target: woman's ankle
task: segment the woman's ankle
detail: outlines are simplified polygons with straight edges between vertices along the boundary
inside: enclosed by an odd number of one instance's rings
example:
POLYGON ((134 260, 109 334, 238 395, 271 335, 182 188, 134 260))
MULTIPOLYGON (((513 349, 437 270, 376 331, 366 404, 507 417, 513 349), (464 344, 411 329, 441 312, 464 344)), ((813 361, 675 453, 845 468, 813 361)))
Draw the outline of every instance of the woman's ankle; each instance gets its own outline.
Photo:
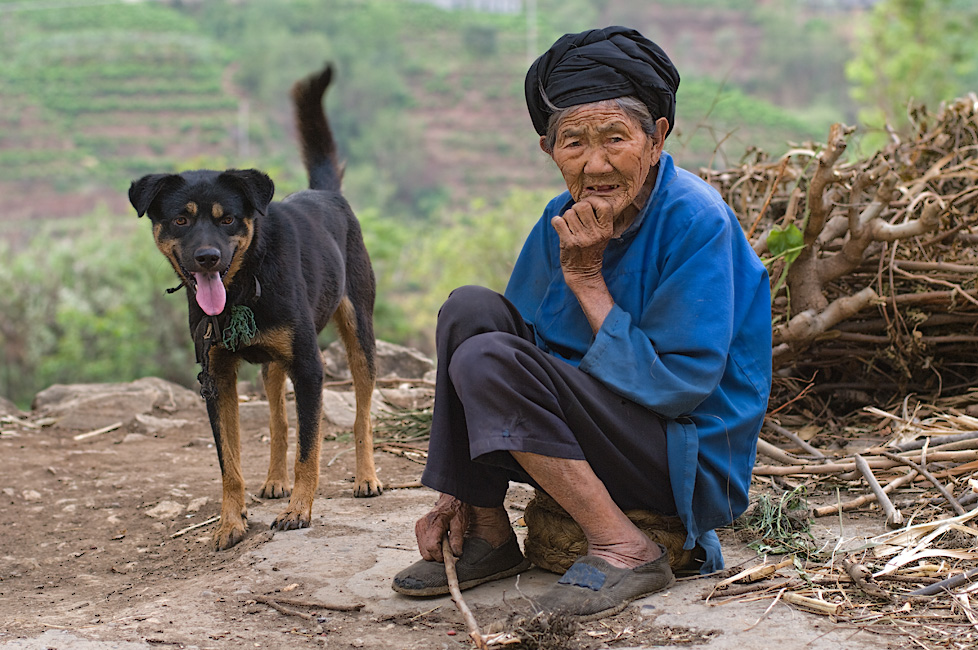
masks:
POLYGON ((507 542, 514 535, 508 516, 504 507, 500 506, 496 508, 490 508, 472 507, 470 521, 466 537, 480 538, 488 542, 494 549, 507 542))

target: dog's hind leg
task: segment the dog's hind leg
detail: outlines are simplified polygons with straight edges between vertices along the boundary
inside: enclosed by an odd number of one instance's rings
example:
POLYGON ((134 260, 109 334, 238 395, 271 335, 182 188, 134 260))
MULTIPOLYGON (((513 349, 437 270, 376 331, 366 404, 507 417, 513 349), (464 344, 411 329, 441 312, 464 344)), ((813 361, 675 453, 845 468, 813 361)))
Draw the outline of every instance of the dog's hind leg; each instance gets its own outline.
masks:
POLYGON ((262 379, 270 409, 270 459, 267 477, 258 494, 263 498, 282 498, 290 495, 291 489, 288 474, 287 456, 288 444, 288 419, 286 409, 286 370, 283 364, 274 361, 262 365, 262 379))
POLYGON ((311 520, 312 506, 319 479, 321 436, 323 369, 321 355, 314 331, 310 330, 301 337, 297 332, 295 350, 300 351, 293 355, 291 366, 291 375, 294 385, 296 404, 298 444, 294 467, 295 481, 288 506, 271 525, 272 529, 285 530, 309 527, 311 520))
POLYGON ((345 347, 353 380, 356 402, 356 412, 354 428, 356 459, 356 473, 354 489, 354 497, 370 497, 380 495, 384 489, 376 474, 373 451, 373 441, 371 417, 371 404, 375 381, 374 349, 376 345, 372 339, 372 323, 362 323, 358 321, 358 315, 369 319, 369 314, 359 314, 348 297, 343 297, 333 318, 345 347))
POLYGON ((236 382, 237 378, 237 359, 213 347, 210 351, 209 371, 214 378, 217 396, 207 399, 207 408, 217 449, 222 476, 222 497, 221 522, 213 540, 218 551, 226 549, 242 541, 247 527, 247 511, 245 503, 245 485, 241 469, 238 399, 236 382))

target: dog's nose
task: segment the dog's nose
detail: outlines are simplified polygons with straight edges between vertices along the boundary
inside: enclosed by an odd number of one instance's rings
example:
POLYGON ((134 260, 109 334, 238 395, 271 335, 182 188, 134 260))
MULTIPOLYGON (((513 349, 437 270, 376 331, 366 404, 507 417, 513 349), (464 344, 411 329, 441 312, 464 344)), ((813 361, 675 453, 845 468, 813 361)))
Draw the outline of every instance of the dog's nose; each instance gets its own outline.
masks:
POLYGON ((221 256, 220 252, 217 248, 211 247, 205 247, 197 250, 194 255, 195 259, 203 268, 210 269, 214 267, 220 262, 221 256))

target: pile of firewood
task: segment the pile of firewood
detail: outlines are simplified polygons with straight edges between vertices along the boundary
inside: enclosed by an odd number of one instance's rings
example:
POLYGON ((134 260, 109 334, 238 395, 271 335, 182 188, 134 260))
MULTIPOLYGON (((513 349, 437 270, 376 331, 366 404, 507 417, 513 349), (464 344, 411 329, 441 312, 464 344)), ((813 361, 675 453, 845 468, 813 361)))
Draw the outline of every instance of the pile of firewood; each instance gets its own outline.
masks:
POLYGON ((861 159, 846 153, 854 129, 835 124, 826 144, 799 146, 775 160, 753 151, 750 160, 733 169, 701 172, 736 211, 748 237, 770 270, 773 300, 774 363, 777 374, 771 407, 783 406, 807 391, 809 411, 832 407, 828 396, 856 408, 879 401, 881 395, 903 395, 912 392, 934 398, 959 393, 978 383, 978 248, 978 97, 973 95, 944 106, 933 116, 920 107, 912 112, 916 133, 905 141, 890 133, 890 144, 877 153, 861 159))

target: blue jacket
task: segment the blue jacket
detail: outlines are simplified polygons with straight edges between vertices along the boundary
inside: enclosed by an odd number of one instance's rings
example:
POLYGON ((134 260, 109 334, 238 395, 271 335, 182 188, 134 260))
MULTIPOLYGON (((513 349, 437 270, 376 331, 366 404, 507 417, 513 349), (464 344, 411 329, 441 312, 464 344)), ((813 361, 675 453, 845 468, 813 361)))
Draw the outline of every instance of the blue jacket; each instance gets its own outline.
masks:
POLYGON ((666 419, 668 465, 678 513, 687 529, 686 549, 698 544, 707 552, 703 573, 724 567, 716 527, 729 524, 746 509, 757 438, 766 410, 771 382, 771 322, 769 276, 747 241, 734 213, 705 181, 674 165, 671 155, 663 152, 651 198, 621 238, 610 241, 604 254, 603 275, 616 304, 596 335, 564 280, 559 262, 559 239, 549 222, 573 203, 567 191, 551 201, 526 240, 505 293, 534 327, 539 347, 591 374, 620 395, 645 406, 666 419))

